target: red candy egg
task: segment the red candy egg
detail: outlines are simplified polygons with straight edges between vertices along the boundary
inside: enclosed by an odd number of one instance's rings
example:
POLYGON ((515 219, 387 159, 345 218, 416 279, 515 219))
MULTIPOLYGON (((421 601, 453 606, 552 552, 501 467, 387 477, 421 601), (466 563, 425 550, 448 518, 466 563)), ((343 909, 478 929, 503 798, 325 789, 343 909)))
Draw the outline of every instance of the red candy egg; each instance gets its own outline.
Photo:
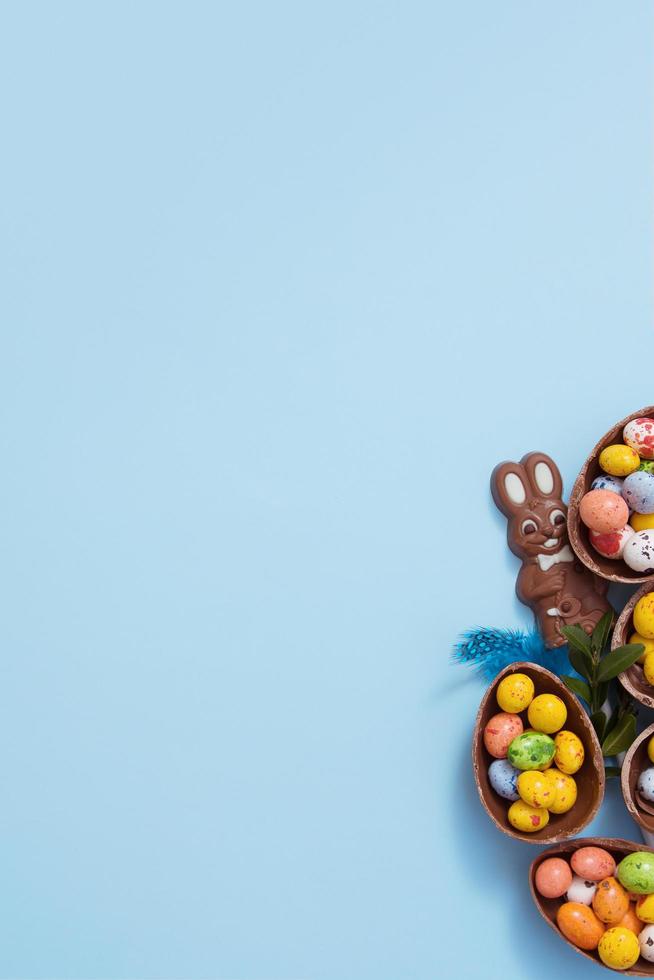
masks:
POLYGON ((513 739, 523 733, 523 724, 521 718, 515 714, 503 712, 497 714, 490 719, 484 729, 484 743, 489 754, 496 758, 506 758, 509 746, 513 739))

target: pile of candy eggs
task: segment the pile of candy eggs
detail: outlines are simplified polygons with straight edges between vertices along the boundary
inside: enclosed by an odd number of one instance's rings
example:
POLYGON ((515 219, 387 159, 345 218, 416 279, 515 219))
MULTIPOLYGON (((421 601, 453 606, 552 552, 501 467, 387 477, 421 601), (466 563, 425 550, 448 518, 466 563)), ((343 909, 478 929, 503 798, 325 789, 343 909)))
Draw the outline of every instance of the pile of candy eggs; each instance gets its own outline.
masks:
POLYGON ((590 490, 580 499, 579 516, 589 530, 589 539, 594 549, 605 558, 614 559, 622 558, 631 569, 641 574, 654 573, 654 418, 638 418, 629 422, 623 429, 624 444, 614 444, 607 447, 600 454, 598 462, 604 473, 594 479, 590 490))
POLYGON ((565 813, 573 807, 577 798, 577 786, 573 776, 584 763, 584 747, 579 737, 574 732, 563 730, 567 717, 567 709, 561 698, 551 693, 536 695, 534 683, 525 673, 512 673, 503 678, 497 689, 496 696, 501 712, 491 717, 484 728, 483 737, 485 748, 494 760, 488 768, 489 783, 496 794, 510 802, 507 815, 510 825, 519 832, 533 833, 546 827, 551 816, 565 813), (529 728, 525 728, 520 712, 526 712, 529 728))
POLYGON ((534 888, 545 899, 564 899, 556 911, 556 923, 563 936, 572 944, 587 952, 596 951, 603 964, 615 970, 631 969, 640 957, 649 962, 654 962, 654 853, 636 852, 627 855, 617 864, 610 852, 598 846, 582 846, 572 853, 569 862, 561 857, 546 858, 537 867, 534 879, 534 888))
POLYGON ((638 643, 644 645, 644 651, 638 660, 635 666, 641 668, 647 683, 654 686, 654 590, 642 596, 634 606, 632 621, 634 631, 630 634, 628 642, 632 644, 638 643))

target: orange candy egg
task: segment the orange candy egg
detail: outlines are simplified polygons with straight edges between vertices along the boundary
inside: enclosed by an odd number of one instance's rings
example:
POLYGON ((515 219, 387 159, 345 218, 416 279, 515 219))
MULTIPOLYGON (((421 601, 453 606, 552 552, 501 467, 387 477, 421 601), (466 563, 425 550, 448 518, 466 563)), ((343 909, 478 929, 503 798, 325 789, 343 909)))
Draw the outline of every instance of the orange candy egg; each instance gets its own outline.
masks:
POLYGON ((572 856, 571 861, 572 869, 577 875, 585 880, 596 881, 598 882, 615 874, 616 864, 612 856, 602 848, 591 846, 579 848, 572 856))
POLYGON ((518 715, 505 712, 501 712, 495 715, 489 720, 484 729, 484 743, 487 750, 494 758, 506 758, 510 743, 519 735, 523 733, 523 724, 521 719, 518 715))
POLYGON ((566 902, 560 906, 557 912, 557 925, 567 940, 579 948, 590 951, 596 949, 605 930, 604 924, 598 919, 593 910, 580 903, 566 902))
POLYGON ((634 905, 630 905, 625 915, 616 925, 629 929, 637 935, 642 931, 644 923, 637 917, 634 905))
POLYGON ((608 877, 599 882, 592 901, 592 908, 596 915, 602 922, 612 925, 618 925, 620 921, 629 911, 629 901, 627 893, 618 881, 613 877, 608 877))

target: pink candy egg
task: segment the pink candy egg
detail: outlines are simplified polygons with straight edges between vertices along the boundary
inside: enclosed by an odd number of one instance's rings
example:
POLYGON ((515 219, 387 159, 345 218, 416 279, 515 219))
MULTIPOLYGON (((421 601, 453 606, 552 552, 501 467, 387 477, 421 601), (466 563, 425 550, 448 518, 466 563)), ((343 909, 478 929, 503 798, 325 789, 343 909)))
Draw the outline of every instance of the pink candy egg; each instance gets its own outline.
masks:
POLYGON ((650 418, 638 418, 628 423, 623 430, 623 436, 625 443, 637 452, 641 458, 648 459, 654 459, 654 419, 650 418))
POLYGON ((615 860, 605 849, 593 846, 579 848, 572 856, 571 861, 572 869, 580 878, 590 881, 599 881, 614 874, 616 867, 615 860))
POLYGON ((589 532, 589 538, 592 545, 599 554, 607 558, 613 559, 617 559, 621 558, 626 544, 636 531, 629 525, 626 526, 616 531, 601 533, 591 530, 589 532))
POLYGON ((565 895, 572 883, 573 877, 569 864, 561 858, 548 858, 539 865, 535 874, 535 885, 537 890, 544 898, 557 898, 565 895))
POLYGON ((484 743, 489 754, 496 758, 506 758, 509 746, 513 739, 523 733, 523 724, 521 719, 518 715, 505 712, 497 714, 490 719, 484 729, 484 743))
POLYGON ((591 530, 604 534, 622 529, 627 524, 629 517, 629 509, 624 499, 611 491, 596 489, 587 493, 582 497, 579 508, 579 513, 582 521, 591 530))

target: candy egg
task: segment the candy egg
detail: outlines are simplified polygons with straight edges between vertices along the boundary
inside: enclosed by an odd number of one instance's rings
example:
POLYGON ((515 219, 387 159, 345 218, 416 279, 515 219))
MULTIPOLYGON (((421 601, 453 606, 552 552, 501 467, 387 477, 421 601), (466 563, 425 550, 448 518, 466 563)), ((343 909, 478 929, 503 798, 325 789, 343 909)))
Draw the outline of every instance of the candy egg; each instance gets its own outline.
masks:
POLYGON ((602 490, 607 490, 621 495, 624 481, 622 478, 617 477, 606 474, 601 474, 592 481, 591 486, 591 490, 599 489, 602 490))
POLYGON ((640 598, 634 607, 633 618, 633 622, 636 632, 649 639, 654 639, 654 592, 650 592, 640 598))
POLYGON ((559 731, 554 740, 555 748, 554 762, 558 769, 563 773, 571 775, 577 772, 581 767, 584 761, 585 753, 583 744, 578 736, 571 731, 559 731))
POLYGON ((599 463, 601 468, 607 473, 614 476, 623 477, 628 475, 638 469, 640 462, 640 458, 638 453, 630 447, 622 444, 614 444, 605 448, 601 453, 599 457, 599 463))
POLYGON ((537 770, 521 772, 517 780, 517 786, 520 797, 524 802, 533 807, 550 809, 550 805, 555 803, 556 797, 556 788, 551 781, 547 779, 547 773, 537 770))
POLYGON ((547 735, 537 732, 526 732, 513 739, 508 748, 508 758, 512 765, 521 770, 547 769, 553 760, 555 750, 554 740, 547 735))
POLYGON ((621 558, 627 541, 631 538, 634 533, 634 528, 628 524, 616 531, 605 533, 598 533, 589 529, 589 538, 592 545, 595 550, 604 557, 611 559, 617 559, 621 558))
POLYGON ((562 814, 569 811, 575 804, 577 797, 577 788, 576 783, 573 777, 553 768, 545 771, 544 775, 552 787, 554 792, 554 801, 549 804, 547 808, 552 814, 562 814))
POLYGON ((648 923, 654 923, 654 894, 650 894, 646 895, 641 895, 636 902, 636 914, 641 921, 648 923))
POLYGON ((645 460, 641 459, 641 462, 639 466, 639 470, 646 472, 654 473, 654 460, 645 460))
POLYGON ((636 914, 634 906, 630 905, 623 918, 615 924, 629 929, 637 935, 641 932, 643 923, 636 914))
POLYGON ((531 701, 528 710, 528 721, 536 730, 550 735, 563 727, 567 718, 567 709, 561 698, 553 694, 540 694, 531 701))
POLYGON ((638 935, 640 954, 647 962, 654 962, 654 925, 646 925, 638 935))
POLYGON ((505 758, 511 742, 523 732, 523 723, 518 715, 506 713, 498 713, 490 719, 484 729, 484 744, 489 754, 497 758, 505 758))
POLYGON ((654 639, 650 639, 642 636, 636 632, 633 632, 629 638, 629 644, 636 644, 638 643, 644 646, 644 652, 638 660, 638 664, 644 664, 645 659, 648 654, 654 652, 654 639))
POLYGON ((592 901, 592 908, 596 915, 602 922, 616 926, 629 910, 629 900, 626 891, 614 877, 608 877, 600 881, 592 901))
POLYGON ((645 678, 648 683, 654 686, 654 652, 646 654, 642 665, 645 678))
POLYGON ((500 796, 513 802, 520 798, 517 789, 517 778, 521 771, 511 765, 506 758, 494 760, 489 767, 488 772, 489 783, 494 791, 500 796))
POLYGON ((597 888, 597 882, 584 879, 577 875, 573 875, 572 882, 567 891, 566 896, 569 902, 580 903, 590 907, 597 888))
POLYGON ((636 531, 646 530, 654 528, 654 513, 647 514, 633 513, 630 518, 630 526, 636 531))
POLYGON ((571 885, 573 878, 570 867, 566 861, 560 858, 548 858, 538 866, 535 876, 535 887, 543 897, 550 898, 562 897, 571 885))
POLYGON ((630 508, 638 514, 648 514, 654 511, 654 474, 642 471, 637 471, 626 478, 623 485, 622 496, 630 508))
POLYGON ((647 746, 647 752, 649 760, 654 764, 654 734, 649 740, 647 746))
POLYGON ((498 704, 502 711, 516 713, 522 711, 528 707, 534 695, 534 683, 528 675, 521 673, 514 673, 505 677, 499 684, 496 695, 498 704))
POLYGON ((579 515, 584 524, 590 529, 599 533, 608 533, 621 529, 627 524, 629 517, 629 512, 627 504, 623 498, 608 490, 591 490, 582 497, 579 507, 579 515))
POLYGON ((654 803, 654 767, 649 767, 641 772, 638 778, 637 785, 638 792, 646 801, 654 803))
POLYGON ((650 460, 654 459, 654 419, 648 418, 639 418, 631 421, 624 427, 623 434, 623 438, 626 444, 634 450, 638 455, 644 459, 650 460))
POLYGON ((617 877, 623 887, 634 894, 641 895, 654 893, 654 855, 647 852, 633 852, 622 859, 617 869, 617 877))
POLYGON ((640 954, 639 940, 631 930, 623 927, 616 926, 607 930, 602 936, 597 947, 600 958, 605 965, 613 969, 621 970, 628 969, 636 963, 640 954))
POLYGON ((593 950, 597 948, 598 944, 604 933, 605 929, 604 925, 598 920, 593 911, 584 904, 572 902, 566 902, 559 907, 556 916, 557 925, 565 937, 577 947, 586 950, 593 950))
POLYGON ((511 805, 508 811, 508 819, 511 825, 517 830, 526 833, 532 833, 537 831, 546 827, 549 821, 549 814, 546 809, 533 807, 520 800, 511 805))
MULTIPOLYGON (((585 846, 575 851, 571 858, 572 869, 576 874, 585 879, 598 882, 605 878, 613 876, 616 866, 614 859, 605 849, 594 846, 585 846)), ((620 879, 621 884, 626 887, 625 883, 620 879)))
POLYGON ((634 571, 645 574, 654 573, 654 530, 643 530, 635 533, 627 542, 624 548, 622 557, 626 564, 634 571))

